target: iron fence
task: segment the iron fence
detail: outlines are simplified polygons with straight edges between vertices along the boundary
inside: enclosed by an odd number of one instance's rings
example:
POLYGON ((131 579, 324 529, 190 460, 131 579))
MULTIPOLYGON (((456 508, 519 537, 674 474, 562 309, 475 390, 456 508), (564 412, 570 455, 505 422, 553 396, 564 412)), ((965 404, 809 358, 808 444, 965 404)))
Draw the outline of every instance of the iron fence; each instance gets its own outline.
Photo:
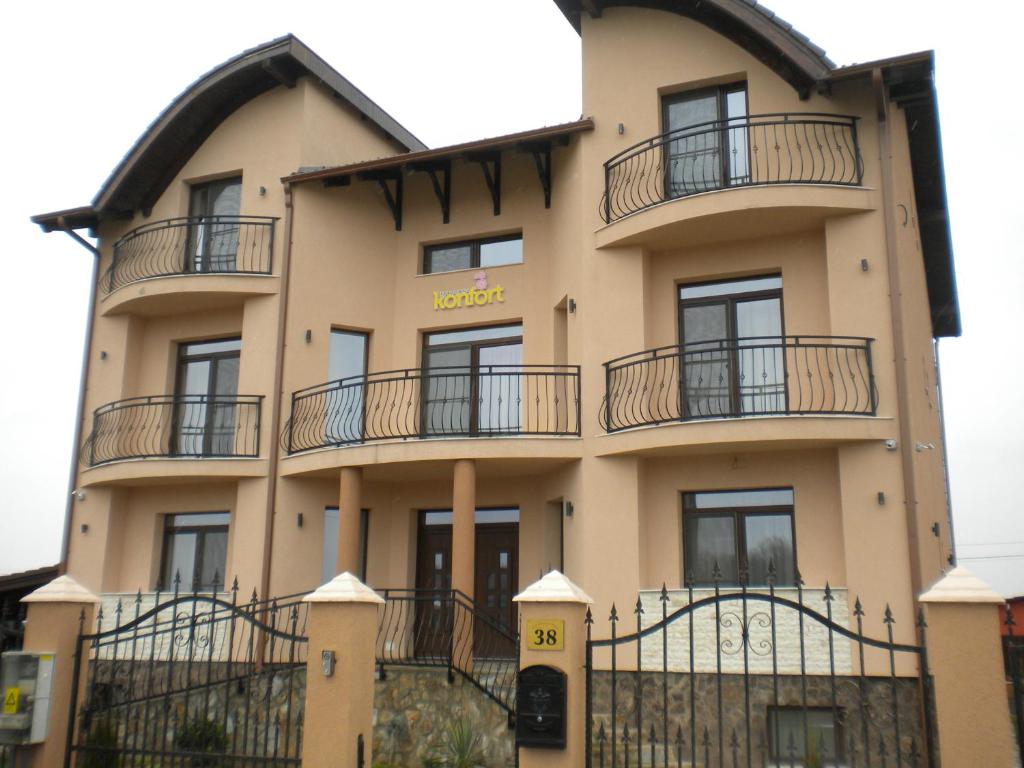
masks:
POLYGON ((137 766, 166 765, 219 766, 250 765, 284 766, 301 764, 307 637, 303 634, 304 614, 298 597, 258 602, 255 592, 249 602, 239 604, 237 580, 230 591, 230 599, 199 593, 180 594, 178 577, 173 592, 157 595, 155 607, 143 611, 141 592, 129 606, 119 602, 112 618, 99 611, 94 632, 85 632, 83 613, 75 655, 65 765, 100 765, 137 766), (82 681, 86 688, 80 709, 75 706, 82 681))
POLYGON ((271 217, 243 216, 207 216, 168 219, 142 225, 126 234, 114 244, 111 264, 101 280, 107 294, 121 287, 148 278, 176 275, 199 274, 270 274, 272 269, 272 253, 275 219, 271 217))
POLYGON ((418 666, 447 668, 450 681, 458 673, 504 709, 512 718, 515 710, 516 677, 518 670, 518 630, 482 610, 471 598, 456 590, 379 589, 385 601, 380 617, 376 642, 376 658, 383 677, 388 666, 418 666))
POLYGON ((757 115, 693 124, 641 141, 614 156, 604 163, 605 192, 601 202, 601 216, 609 223, 668 200, 725 188, 788 183, 859 185, 862 179, 856 117, 810 113, 757 115))
POLYGON ((282 445, 289 454, 317 448, 356 444, 374 440, 443 437, 489 437, 519 435, 580 435, 580 391, 579 366, 507 365, 487 365, 474 367, 438 367, 427 369, 402 369, 340 379, 293 393, 290 416, 282 435, 282 445))
POLYGON ((871 338, 849 337, 786 336, 728 339, 657 348, 614 359, 605 364, 606 393, 600 418, 607 431, 680 420, 765 415, 823 414, 844 415, 875 415, 877 404, 871 353, 871 338))
POLYGON ((132 398, 103 405, 94 411, 92 429, 81 452, 83 463, 93 466, 126 459, 161 457, 255 457, 259 455, 261 405, 264 396, 246 395, 160 395, 132 398))
POLYGON ((877 640, 864 634, 865 609, 857 598, 853 605, 854 629, 841 625, 833 614, 834 592, 826 585, 819 611, 807 604, 799 574, 794 585, 796 600, 777 594, 772 571, 767 589, 752 591, 744 584, 727 592, 716 581, 713 594, 695 599, 692 583, 685 588, 686 603, 671 610, 669 591, 662 587, 659 611, 637 599, 634 633, 619 635, 620 615, 612 605, 606 639, 594 639, 592 613, 587 613, 586 767, 701 766, 770 766, 774 767, 937 766, 923 614, 916 623, 919 645, 894 641, 894 616, 887 605, 882 615, 887 637, 877 640))

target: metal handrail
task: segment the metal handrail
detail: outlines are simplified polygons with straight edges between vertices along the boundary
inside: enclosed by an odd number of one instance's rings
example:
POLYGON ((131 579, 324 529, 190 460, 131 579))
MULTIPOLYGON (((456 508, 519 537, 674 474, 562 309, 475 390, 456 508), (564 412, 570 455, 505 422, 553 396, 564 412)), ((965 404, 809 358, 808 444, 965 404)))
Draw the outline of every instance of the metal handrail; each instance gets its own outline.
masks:
POLYGON ((93 410, 93 427, 81 450, 82 464, 95 466, 115 461, 144 458, 165 458, 258 457, 259 451, 262 395, 157 395, 128 398, 103 405, 93 410))
POLYGON ((451 681, 458 673, 507 712, 510 718, 514 716, 516 683, 518 668, 519 636, 516 628, 506 626, 482 611, 472 598, 455 589, 384 588, 376 591, 386 600, 380 613, 375 647, 376 661, 383 677, 387 666, 410 666, 446 668, 451 681))
POLYGON ((114 243, 111 263, 101 281, 106 293, 111 293, 121 287, 147 278, 192 274, 271 274, 274 231, 276 217, 252 216, 198 216, 172 218, 143 224, 127 233, 114 243))
POLYGON ((857 117, 822 113, 770 113, 691 124, 638 142, 614 155, 604 163, 605 191, 600 204, 602 218, 608 223, 665 201, 704 192, 733 187, 789 183, 825 184, 855 186, 862 184, 863 169, 857 135, 857 117))
POLYGON ((282 447, 290 454, 317 448, 357 444, 375 440, 444 437, 484 437, 524 435, 578 436, 580 432, 580 366, 572 365, 499 364, 476 366, 444 366, 427 369, 399 369, 343 378, 295 391, 292 396, 290 416, 281 435, 282 447))
POLYGON ((674 421, 762 415, 876 415, 877 399, 871 352, 872 338, 794 335, 723 339, 660 347, 618 357, 605 363, 605 397, 599 418, 607 432, 674 421))

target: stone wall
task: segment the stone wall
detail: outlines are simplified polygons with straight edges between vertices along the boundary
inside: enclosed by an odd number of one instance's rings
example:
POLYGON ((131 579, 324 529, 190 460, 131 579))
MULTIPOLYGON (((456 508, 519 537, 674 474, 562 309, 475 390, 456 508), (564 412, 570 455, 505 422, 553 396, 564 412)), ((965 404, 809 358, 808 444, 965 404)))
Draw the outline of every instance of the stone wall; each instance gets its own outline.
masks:
MULTIPOLYGON (((775 706, 802 710, 805 684, 807 708, 826 710, 832 709, 832 686, 829 676, 778 676, 777 693, 772 675, 730 675, 662 673, 644 672, 641 681, 640 710, 644 761, 648 763, 653 750, 659 764, 663 761, 666 727, 668 732, 670 763, 689 766, 695 737, 697 764, 719 765, 719 739, 725 754, 723 765, 747 764, 748 744, 752 765, 769 765, 769 746, 774 740, 768 725, 768 711, 775 706), (663 708, 667 690, 668 709, 663 708), (694 706, 691 710, 691 686, 694 706)), ((889 764, 894 764, 897 735, 905 759, 913 743, 920 752, 923 748, 917 679, 900 677, 894 684, 888 678, 865 678, 862 697, 860 678, 847 676, 835 678, 836 713, 845 764, 862 765, 865 748, 869 751, 872 765, 879 764, 883 743, 889 764)), ((633 671, 616 675, 615 731, 619 765, 623 763, 623 729, 628 729, 633 762, 637 747, 637 676, 633 671)), ((599 734, 603 726, 605 765, 612 765, 612 673, 598 670, 593 675, 594 767, 601 768, 599 734)), ((787 755, 784 742, 782 754, 787 755)))
POLYGON ((423 760, 440 747, 447 726, 461 719, 479 736, 489 768, 510 768, 515 765, 514 731, 510 729, 506 712, 474 686, 459 675, 449 684, 446 669, 387 667, 385 679, 376 682, 374 705, 373 761, 375 765, 386 765, 401 768, 422 768, 423 760))
POLYGON ((168 662, 148 663, 98 660, 90 662, 84 714, 80 719, 79 743, 88 742, 93 731, 100 726, 111 729, 116 736, 116 749, 170 751, 175 749, 179 732, 191 724, 207 721, 225 738, 230 751, 239 754, 297 757, 301 755, 301 735, 305 703, 306 671, 304 663, 291 666, 268 665, 259 670, 247 664, 168 662))

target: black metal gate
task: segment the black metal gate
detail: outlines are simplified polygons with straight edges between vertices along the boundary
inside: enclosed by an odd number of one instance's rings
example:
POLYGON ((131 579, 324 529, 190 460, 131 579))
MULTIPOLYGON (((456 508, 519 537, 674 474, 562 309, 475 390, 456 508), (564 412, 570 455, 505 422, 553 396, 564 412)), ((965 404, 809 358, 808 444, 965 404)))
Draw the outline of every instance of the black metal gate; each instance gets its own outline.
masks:
POLYGON ((95 768, 110 766, 299 766, 301 761, 307 639, 305 633, 306 607, 298 596, 259 602, 254 592, 249 602, 237 604, 237 580, 227 600, 225 595, 175 592, 143 596, 140 592, 127 607, 118 601, 111 626, 101 607, 95 632, 86 633, 81 625, 76 653, 65 764, 95 768), (80 680, 86 685, 82 706, 76 711, 80 680))
POLYGON ((793 588, 768 587, 753 591, 744 586, 726 592, 718 585, 643 593, 635 605, 635 632, 619 635, 619 616, 613 604, 609 618, 609 638, 593 639, 593 617, 587 612, 587 767, 700 766, 723 768, 764 766, 797 768, 916 766, 937 766, 923 614, 916 623, 918 645, 894 642, 894 617, 888 606, 879 614, 888 635, 883 641, 864 635, 865 611, 858 598, 850 611, 844 591, 806 589, 798 578, 793 588))

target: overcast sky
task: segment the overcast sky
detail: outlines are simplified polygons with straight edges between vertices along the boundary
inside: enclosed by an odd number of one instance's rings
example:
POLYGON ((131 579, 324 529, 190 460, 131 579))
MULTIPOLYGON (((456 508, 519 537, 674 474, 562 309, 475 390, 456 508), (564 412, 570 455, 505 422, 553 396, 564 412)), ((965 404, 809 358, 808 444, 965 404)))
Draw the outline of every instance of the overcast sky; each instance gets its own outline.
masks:
MULTIPOLYGON (((30 214, 89 203, 113 167, 157 114, 196 77, 243 50, 291 31, 431 147, 576 119, 581 113, 579 39, 551 0, 395 0, 391 2, 179 2, 160 6, 136 2, 51 2, 3 3, 0 26, 10 31, 0 153, 6 177, 0 191, 6 286, 0 308, 4 376, 0 378, 0 574, 56 563, 59 553, 90 276, 90 254, 61 234, 44 235, 28 221, 30 214)), ((1017 2, 990 3, 987 13, 967 13, 959 4, 917 0, 774 0, 767 5, 822 47, 840 65, 933 48, 936 52, 938 89, 964 336, 940 342, 956 535, 962 562, 1005 594, 1024 594, 1024 517, 1013 478, 1021 471, 1024 416, 1024 359, 1009 328, 1024 296, 1024 217, 1021 193, 1024 111, 1009 75, 1018 68, 1019 30, 1024 17, 1017 2)))

